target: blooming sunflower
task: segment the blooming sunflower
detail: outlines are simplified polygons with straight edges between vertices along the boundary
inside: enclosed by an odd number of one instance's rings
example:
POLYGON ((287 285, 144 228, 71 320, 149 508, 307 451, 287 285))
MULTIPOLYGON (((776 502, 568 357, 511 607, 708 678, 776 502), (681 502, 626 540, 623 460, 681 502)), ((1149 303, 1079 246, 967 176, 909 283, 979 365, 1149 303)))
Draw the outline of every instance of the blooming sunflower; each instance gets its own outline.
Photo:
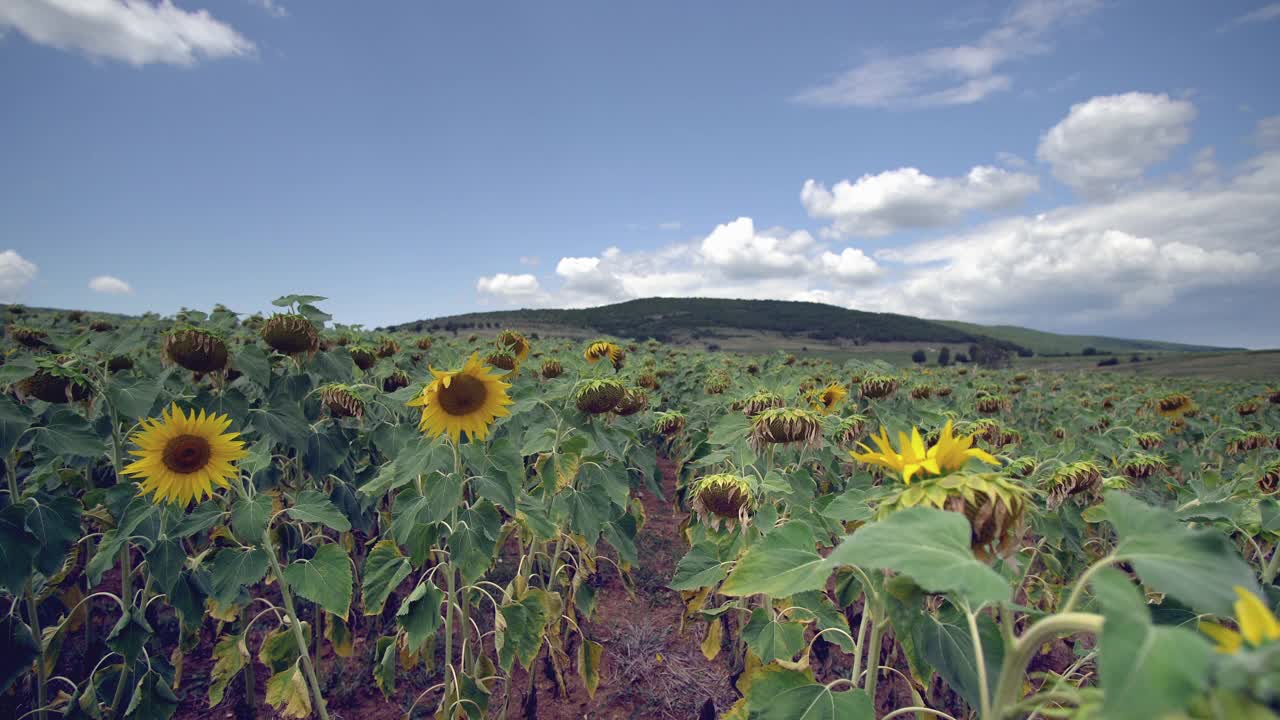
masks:
POLYGON ((1235 619, 1239 627, 1238 632, 1213 623, 1201 623, 1199 629, 1215 641, 1219 652, 1231 654, 1240 650, 1245 642, 1254 649, 1270 641, 1280 640, 1280 621, 1259 597, 1240 586, 1235 586, 1234 590, 1238 598, 1233 607, 1235 619))
POLYGON ((246 456, 244 443, 236 439, 240 433, 225 433, 231 422, 227 415, 207 415, 202 409, 197 416, 195 410, 185 412, 174 403, 163 414, 162 418, 141 421, 142 429, 132 435, 131 439, 140 449, 130 451, 137 459, 123 469, 125 475, 142 478, 141 494, 152 494, 154 501, 188 504, 193 500, 201 500, 212 494, 213 486, 225 488, 237 472, 232 463, 246 456))
POLYGON ((988 453, 973 446, 974 436, 955 437, 950 419, 942 430, 936 443, 927 449, 918 428, 913 428, 910 437, 904 432, 899 433, 898 449, 894 448, 885 428, 881 427, 880 434, 871 438, 878 448, 878 453, 860 442, 863 453, 851 452, 852 457, 861 462, 880 466, 899 473, 905 484, 910 484, 911 478, 918 473, 934 475, 941 475, 961 468, 972 458, 993 465, 999 465, 998 461, 988 453))
POLYGON ((814 409, 824 414, 832 413, 840 403, 847 397, 848 393, 845 387, 838 383, 831 383, 824 388, 815 398, 813 403, 814 409))
POLYGON ((584 353, 584 357, 589 363, 593 364, 607 357, 616 369, 620 367, 625 358, 625 352, 618 346, 611 342, 600 340, 590 344, 584 353))
POLYGON ((507 393, 510 384, 501 380, 499 375, 483 364, 477 353, 473 353, 461 369, 450 371, 430 369, 435 379, 423 389, 422 393, 406 405, 423 408, 418 430, 434 437, 446 434, 457 444, 462 433, 466 433, 471 440, 487 438, 489 426, 496 418, 509 415, 508 405, 513 404, 507 393))

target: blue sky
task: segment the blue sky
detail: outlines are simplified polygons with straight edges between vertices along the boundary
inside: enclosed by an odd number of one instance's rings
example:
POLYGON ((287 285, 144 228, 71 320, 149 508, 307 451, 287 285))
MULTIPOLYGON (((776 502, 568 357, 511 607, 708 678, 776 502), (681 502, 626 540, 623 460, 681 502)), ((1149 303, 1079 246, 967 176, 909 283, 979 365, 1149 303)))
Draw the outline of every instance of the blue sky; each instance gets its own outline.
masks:
POLYGON ((249 313, 288 292, 321 293, 338 321, 373 326, 482 308, 589 305, 654 294, 811 299, 862 309, 1085 332, 1252 346, 1280 346, 1280 83, 1280 3, 1103 0, 868 3, 352 3, 321 0, 5 0, 0 18, 0 301, 130 312, 225 305, 249 313))

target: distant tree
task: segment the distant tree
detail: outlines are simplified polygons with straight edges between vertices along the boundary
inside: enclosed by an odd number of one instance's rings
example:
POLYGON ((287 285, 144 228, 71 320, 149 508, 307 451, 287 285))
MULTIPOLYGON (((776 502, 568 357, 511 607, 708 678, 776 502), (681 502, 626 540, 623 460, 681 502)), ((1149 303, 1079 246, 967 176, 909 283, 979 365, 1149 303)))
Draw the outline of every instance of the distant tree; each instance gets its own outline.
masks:
POLYGON ((924 364, 927 360, 927 352, 923 349, 918 349, 913 352, 911 357, 913 362, 917 364, 924 364))
POLYGON ((955 363, 964 363, 966 364, 970 362, 970 358, 967 354, 963 353, 957 353, 955 357, 955 363))
POLYGON ((706 346, 706 350, 709 352, 716 352, 720 351, 721 347, 718 343, 708 343, 706 346))
POLYGON ((1019 348, 1017 351, 1017 355, 1020 357, 1027 358, 1034 356, 1034 351, 1028 348, 1019 348))
POLYGON ((939 365, 944 367, 950 365, 952 360, 950 348, 948 346, 944 346, 939 353, 937 361, 939 365))
POLYGON ((425 321, 417 321, 414 325, 414 330, 417 332, 422 332, 425 328, 425 321))
POLYGON ((1002 368, 1010 366, 1009 353, 1007 349, 988 343, 971 345, 969 354, 973 363, 989 368, 1002 368))
POLYGON ((1092 346, 1088 346, 1083 349, 1081 354, 1085 356, 1093 356, 1098 354, 1098 349, 1092 346))

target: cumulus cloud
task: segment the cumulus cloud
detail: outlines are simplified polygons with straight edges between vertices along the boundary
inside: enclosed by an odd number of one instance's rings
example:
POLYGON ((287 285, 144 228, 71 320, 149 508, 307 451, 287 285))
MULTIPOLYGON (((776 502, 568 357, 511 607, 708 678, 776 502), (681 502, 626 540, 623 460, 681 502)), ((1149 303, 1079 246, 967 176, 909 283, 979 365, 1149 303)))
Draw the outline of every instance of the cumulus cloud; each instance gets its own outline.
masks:
POLYGON ((479 278, 476 287, 480 293, 502 300, 513 302, 528 301, 536 299, 541 294, 541 287, 537 278, 531 274, 516 274, 498 273, 494 275, 479 278))
POLYGON ((1280 115, 1275 115, 1259 120, 1256 127, 1254 137, 1255 143, 1264 148, 1275 148, 1280 147, 1280 115))
POLYGON ((806 252, 814 243, 812 236, 806 231, 789 232, 782 229, 774 229, 758 232, 751 217, 741 217, 731 222, 719 225, 701 241, 700 250, 703 260, 733 277, 766 277, 792 272, 806 265, 806 252))
POLYGON ((7 302, 15 302, 35 278, 38 272, 38 266, 24 258, 14 250, 10 249, 0 253, 0 301, 7 302))
POLYGON ((976 166, 962 177, 936 178, 910 167, 860 177, 856 182, 840 180, 831 189, 812 179, 805 181, 801 193, 802 203, 811 217, 832 220, 831 230, 837 235, 883 236, 902 229, 936 227, 956 222, 975 210, 991 211, 1012 208, 1040 189, 1036 176, 989 166, 976 166))
POLYGON ((873 279, 881 273, 881 269, 874 259, 864 254, 860 249, 852 248, 844 248, 839 255, 826 250, 820 257, 822 271, 835 280, 841 282, 858 282, 873 279))
POLYGON ((798 94, 794 99, 799 102, 827 106, 867 107, 921 107, 970 104, 1011 87, 1012 80, 1005 67, 1018 61, 1051 50, 1048 36, 1053 29, 1068 20, 1091 13, 1101 5, 1100 0, 1021 0, 1011 8, 1000 23, 986 32, 972 44, 933 48, 917 52, 876 57, 798 94))
POLYGON ((0 29, 14 28, 34 42, 63 50, 77 50, 92 57, 116 60, 139 66, 155 63, 189 66, 201 59, 215 59, 248 55, 255 51, 255 45, 229 25, 212 17, 207 10, 183 11, 168 0, 6 0, 0 6, 0 29))
POLYGON ((1067 116, 1042 136, 1037 151, 1037 157, 1050 165, 1055 176, 1081 194, 1090 197, 1113 194, 1126 184, 1140 179, 1148 168, 1168 158, 1172 152, 1190 139, 1189 125, 1196 115, 1196 109, 1190 101, 1171 99, 1168 95, 1131 92, 1118 95, 1096 97, 1072 106, 1067 116))
POLYGON ((1242 26, 1263 23, 1280 19, 1280 2, 1273 2, 1237 16, 1222 24, 1218 29, 1220 33, 1229 31, 1242 26))
POLYGON ((95 292, 112 295, 126 295, 133 294, 134 290, 127 282, 116 277, 107 275, 93 277, 88 283, 88 287, 95 292))

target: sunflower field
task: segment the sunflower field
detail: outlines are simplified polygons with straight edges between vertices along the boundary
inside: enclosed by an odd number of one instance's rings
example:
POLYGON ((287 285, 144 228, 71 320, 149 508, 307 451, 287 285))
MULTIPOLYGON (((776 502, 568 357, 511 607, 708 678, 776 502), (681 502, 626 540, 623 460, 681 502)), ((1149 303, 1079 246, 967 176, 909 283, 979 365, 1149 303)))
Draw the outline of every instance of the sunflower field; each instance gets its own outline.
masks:
POLYGON ((1093 374, 802 360, 781 354, 752 357, 625 340, 566 341, 506 330, 474 336, 381 333, 333 324, 316 295, 280 297, 276 315, 241 317, 224 308, 134 319, 7 307, 0 370, 0 448, 5 478, 0 504, 0 718, 139 718, 717 718, 785 720, 1088 718, 1280 718, 1280 502, 1280 387, 1257 384, 1093 374))

